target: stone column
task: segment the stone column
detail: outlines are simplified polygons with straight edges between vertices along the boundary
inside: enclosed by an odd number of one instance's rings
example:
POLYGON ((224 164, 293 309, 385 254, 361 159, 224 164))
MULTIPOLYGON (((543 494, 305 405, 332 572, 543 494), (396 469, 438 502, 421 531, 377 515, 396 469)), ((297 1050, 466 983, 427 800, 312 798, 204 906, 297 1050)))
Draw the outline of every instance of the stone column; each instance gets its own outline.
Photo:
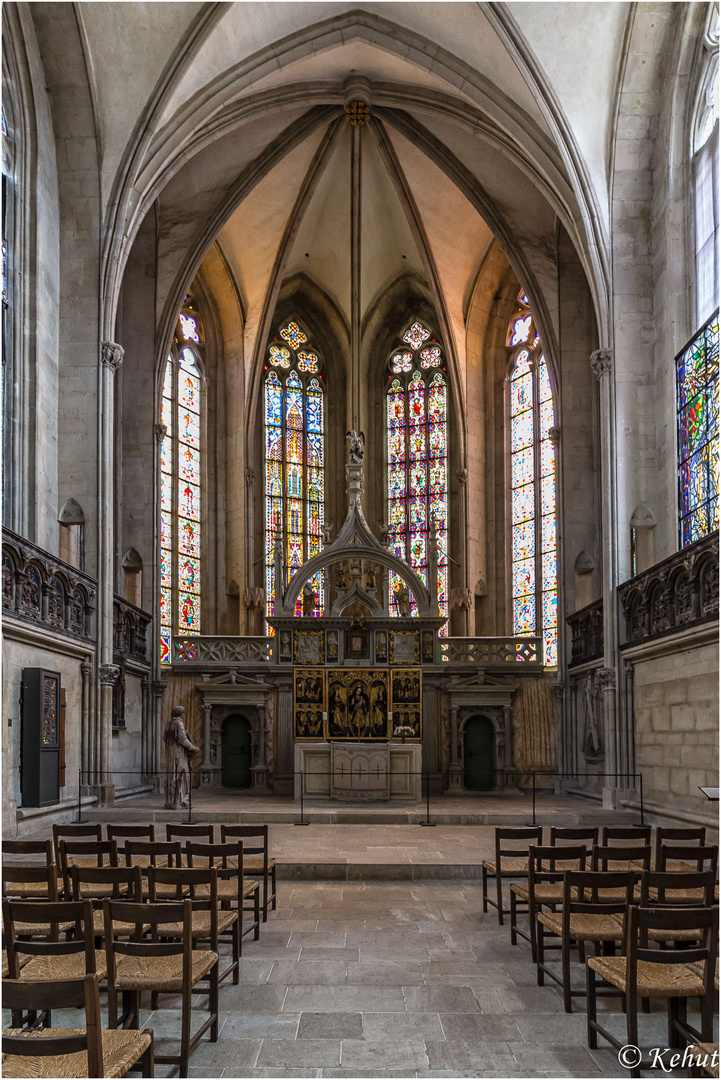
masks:
POLYGON ((82 773, 81 780, 81 787, 85 793, 94 780, 92 774, 94 767, 94 750, 91 737, 92 698, 92 683, 93 665, 88 661, 83 661, 80 666, 81 676, 81 743, 80 768, 82 773))
POLYGON ((505 787, 516 789, 516 782, 517 778, 514 763, 514 749, 513 730, 511 705, 503 705, 504 726, 506 735, 505 743, 506 747, 505 755, 506 767, 505 787))
POLYGON ((294 789, 293 691, 292 677, 282 677, 277 680, 278 698, 276 761, 274 791, 279 794, 291 794, 294 789))
POLYGON ((211 728, 212 704, 204 702, 203 705, 203 749, 202 747, 203 758, 200 770, 200 781, 202 786, 207 786, 211 784, 213 780, 211 753, 210 747, 211 739, 211 728))
POLYGON ((113 687, 119 670, 113 666, 113 640, 114 636, 113 615, 115 527, 114 512, 114 437, 115 373, 122 361, 124 351, 119 344, 107 341, 100 345, 98 428, 98 577, 97 612, 98 651, 97 655, 99 692, 95 718, 96 767, 101 804, 113 802, 112 780, 109 774, 111 763, 112 706, 113 687))
MULTIPOLYGON (((566 686, 564 682, 560 681, 551 684, 551 690, 554 697, 557 727, 557 749, 556 756, 558 773, 564 773, 568 771, 565 767, 565 756, 564 713, 564 698, 566 686)), ((556 777, 555 791, 558 795, 563 792, 566 781, 566 776, 556 777)))
MULTIPOLYGON (((593 372, 599 383, 599 425, 601 441, 601 458, 600 462, 603 625, 604 639, 604 667, 599 675, 603 696, 604 733, 606 741, 605 772, 612 774, 620 771, 618 756, 618 724, 617 677, 618 656, 616 587, 618 583, 617 516, 617 447, 614 404, 614 365, 612 349, 597 349, 591 354, 590 361, 593 372)), ((604 780, 604 804, 614 806, 617 800, 616 788, 624 786, 628 782, 610 774, 604 780)))
POLYGON ((163 728, 162 721, 162 700, 168 688, 168 683, 163 680, 155 680, 152 685, 152 691, 154 699, 154 704, 150 745, 151 753, 151 771, 156 792, 163 791, 164 778, 161 774, 164 769, 164 763, 161 751, 161 737, 163 728))
POLYGON ((251 769, 253 776, 253 788, 258 791, 268 791, 268 776, 269 768, 267 764, 266 744, 267 732, 267 709, 265 704, 256 706, 257 712, 257 762, 251 769))
POLYGON ((449 778, 447 790, 448 794, 460 794, 463 790, 463 769, 459 761, 459 741, 458 710, 457 706, 450 706, 450 755, 449 778))
MULTIPOLYGON (((475 636, 475 606, 473 602, 473 595, 470 587, 470 577, 467 533, 468 509, 467 505, 468 495, 468 469, 464 467, 458 470, 456 474, 459 484, 458 509, 458 525, 457 534, 460 539, 460 548, 463 554, 463 560, 461 568, 461 581, 458 586, 463 590, 464 603, 460 605, 462 624, 460 628, 461 636, 475 636), (471 603, 466 602, 470 593, 471 603)), ((450 577, 451 568, 448 564, 448 573, 450 577)), ((447 534, 450 542, 450 527, 447 534)), ((448 633, 452 632, 449 624, 448 633)))
POLYGON ((149 703, 150 691, 150 680, 148 676, 144 676, 141 681, 141 763, 142 781, 146 781, 151 767, 149 763, 151 731, 150 730, 150 707, 149 703))

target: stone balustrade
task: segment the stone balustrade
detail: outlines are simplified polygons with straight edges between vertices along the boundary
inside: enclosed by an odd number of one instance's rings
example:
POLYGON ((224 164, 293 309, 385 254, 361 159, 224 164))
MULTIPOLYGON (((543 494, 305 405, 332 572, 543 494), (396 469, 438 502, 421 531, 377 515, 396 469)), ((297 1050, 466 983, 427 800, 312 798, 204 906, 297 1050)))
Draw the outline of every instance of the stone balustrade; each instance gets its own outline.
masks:
POLYGON ((688 628, 718 618, 719 606, 719 578, 718 574, 719 536, 718 531, 673 554, 665 560, 619 586, 618 591, 619 601, 625 622, 625 644, 637 644, 664 634, 688 628))
POLYGON ((273 659, 273 638, 261 636, 217 637, 210 636, 186 636, 173 639, 173 662, 178 664, 208 666, 215 664, 223 666, 239 662, 256 663, 270 663, 273 659))
POLYGON ((571 654, 570 667, 599 659, 603 656, 604 643, 603 628, 603 600, 599 599, 573 613, 566 618, 566 622, 571 631, 571 654))
POLYGON ((471 664, 487 666, 504 665, 522 663, 526 666, 535 665, 542 668, 541 640, 539 637, 516 636, 518 637, 457 637, 440 639, 441 661, 451 664, 471 664))
POLYGON ((97 590, 97 581, 71 565, 63 562, 7 529, 2 530, 2 593, 3 615, 8 616, 83 640, 94 640, 93 615, 97 590))

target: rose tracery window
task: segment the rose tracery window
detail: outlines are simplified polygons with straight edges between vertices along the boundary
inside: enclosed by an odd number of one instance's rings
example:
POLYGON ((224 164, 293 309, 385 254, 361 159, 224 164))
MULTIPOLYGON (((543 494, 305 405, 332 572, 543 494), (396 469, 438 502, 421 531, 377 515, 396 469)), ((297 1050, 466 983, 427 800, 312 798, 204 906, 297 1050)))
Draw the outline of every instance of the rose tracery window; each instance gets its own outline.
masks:
POLYGON ((201 627, 201 541, 202 507, 201 439, 203 382, 201 353, 204 340, 201 320, 189 295, 178 320, 173 346, 165 364, 162 393, 161 421, 165 428, 161 444, 160 492, 161 496, 160 593, 160 663, 171 663, 171 641, 173 636, 199 634, 201 627))
POLYGON ((509 378, 510 402, 510 466, 512 615, 513 635, 541 636, 544 666, 557 667, 557 533, 555 412, 549 369, 525 294, 521 292, 518 299, 518 310, 511 321, 506 344, 512 350, 509 378))
MULTIPOLYGON (((404 332, 389 359, 389 385, 386 392, 387 491, 391 551, 409 564, 428 586, 429 545, 430 532, 435 528, 438 538, 438 599, 440 615, 448 620, 448 393, 442 350, 428 327, 416 318, 404 332)), ((396 590, 402 584, 398 576, 390 573, 390 595, 391 615, 398 616, 396 590)), ((412 600, 411 613, 417 614, 415 600, 412 600)), ((439 633, 447 634, 447 622, 439 633)))
MULTIPOLYGON (((281 326, 268 348, 265 368, 264 399, 265 465, 265 565, 266 617, 273 614, 278 585, 275 579, 275 548, 280 543, 286 574, 286 584, 301 565, 321 551, 324 516, 324 388, 319 354, 309 341, 309 336, 296 319, 281 326)), ((316 616, 322 615, 324 578, 322 572, 310 580, 317 599, 313 612, 316 616)), ((302 601, 299 597, 296 614, 300 614, 302 601)))

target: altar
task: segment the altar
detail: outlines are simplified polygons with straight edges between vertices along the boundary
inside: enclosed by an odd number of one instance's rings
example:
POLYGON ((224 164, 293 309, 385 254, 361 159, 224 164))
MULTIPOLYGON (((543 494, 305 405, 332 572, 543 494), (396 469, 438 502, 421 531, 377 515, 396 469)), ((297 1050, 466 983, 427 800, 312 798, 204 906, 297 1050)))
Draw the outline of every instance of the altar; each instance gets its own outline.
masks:
POLYGON ((336 743, 332 742, 297 742, 295 746, 294 790, 295 800, 300 800, 302 789, 304 801, 335 801, 409 803, 418 803, 422 796, 422 748, 419 742, 336 743))

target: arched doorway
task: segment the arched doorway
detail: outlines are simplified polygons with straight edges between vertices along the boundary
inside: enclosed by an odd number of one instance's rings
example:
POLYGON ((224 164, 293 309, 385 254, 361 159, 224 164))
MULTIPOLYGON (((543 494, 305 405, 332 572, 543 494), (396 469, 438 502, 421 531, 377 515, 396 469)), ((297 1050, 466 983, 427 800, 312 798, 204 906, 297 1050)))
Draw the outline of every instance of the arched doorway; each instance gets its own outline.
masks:
POLYGON ((224 720, 221 736, 222 758, 222 783, 224 787, 233 788, 247 788, 251 786, 251 730, 249 721, 245 717, 238 715, 231 715, 224 720))
POLYGON ((464 727, 464 787, 469 790, 488 790, 494 788, 495 746, 495 736, 493 723, 485 716, 474 716, 467 720, 464 727))

